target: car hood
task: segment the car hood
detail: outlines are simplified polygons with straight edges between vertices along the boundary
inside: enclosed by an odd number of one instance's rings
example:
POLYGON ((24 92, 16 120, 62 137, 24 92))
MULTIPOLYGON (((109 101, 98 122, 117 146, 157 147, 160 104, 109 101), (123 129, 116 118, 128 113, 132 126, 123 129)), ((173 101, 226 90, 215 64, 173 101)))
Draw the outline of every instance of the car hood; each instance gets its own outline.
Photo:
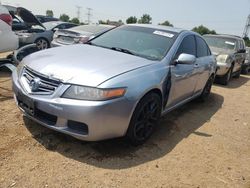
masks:
POLYGON ((60 79, 62 82, 67 83, 96 87, 107 80, 127 72, 155 63, 155 61, 148 60, 144 58, 123 53, 99 47, 79 44, 80 45, 73 45, 62 47, 55 48, 38 52, 26 57, 22 62, 22 64, 27 66, 35 71, 52 78, 60 79))
POLYGON ((220 55, 230 55, 234 53, 234 50, 220 48, 214 47, 210 47, 211 50, 213 55, 217 56, 220 55))
POLYGON ((28 10, 22 7, 19 7, 16 9, 16 13, 14 13, 21 17, 24 22, 30 26, 33 26, 38 25, 44 28, 45 29, 46 29, 42 23, 28 10))

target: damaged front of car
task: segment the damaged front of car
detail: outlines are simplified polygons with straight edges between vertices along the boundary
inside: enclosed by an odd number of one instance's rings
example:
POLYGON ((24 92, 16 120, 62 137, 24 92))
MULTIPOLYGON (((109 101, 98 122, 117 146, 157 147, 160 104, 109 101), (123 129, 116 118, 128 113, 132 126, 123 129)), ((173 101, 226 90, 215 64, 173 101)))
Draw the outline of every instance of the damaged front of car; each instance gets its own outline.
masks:
POLYGON ((129 99, 128 85, 119 80, 119 76, 149 66, 156 62, 135 56, 89 45, 74 45, 61 48, 54 48, 47 50, 38 52, 25 58, 13 73, 13 89, 16 101, 20 109, 31 119, 49 128, 72 136, 82 140, 93 141, 122 136, 126 133, 132 113, 134 107, 136 103, 136 99, 129 99), (111 82, 115 77, 117 82, 111 82))

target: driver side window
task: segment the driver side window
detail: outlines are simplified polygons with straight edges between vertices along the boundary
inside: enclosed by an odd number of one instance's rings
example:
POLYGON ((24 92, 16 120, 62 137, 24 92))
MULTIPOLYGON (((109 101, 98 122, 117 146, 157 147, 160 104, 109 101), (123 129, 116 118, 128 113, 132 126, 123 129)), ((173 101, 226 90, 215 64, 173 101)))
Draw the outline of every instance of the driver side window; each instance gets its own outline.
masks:
POLYGON ((196 53, 196 44, 194 35, 189 35, 185 37, 179 47, 175 56, 175 60, 176 59, 180 56, 179 55, 183 53, 193 55, 196 57, 197 56, 196 53))

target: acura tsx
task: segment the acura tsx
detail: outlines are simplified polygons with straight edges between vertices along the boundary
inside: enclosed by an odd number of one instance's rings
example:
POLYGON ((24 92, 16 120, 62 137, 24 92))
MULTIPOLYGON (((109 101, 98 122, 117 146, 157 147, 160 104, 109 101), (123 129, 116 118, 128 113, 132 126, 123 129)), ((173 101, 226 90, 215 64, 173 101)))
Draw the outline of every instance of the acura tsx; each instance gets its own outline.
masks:
POLYGON ((38 52, 24 58, 12 76, 14 96, 19 107, 27 117, 49 128, 82 140, 93 141, 125 136, 133 144, 138 145, 144 143, 152 134, 161 116, 191 100, 197 98, 204 100, 209 96, 216 72, 216 61, 207 44, 199 34, 190 31, 163 26, 143 25, 134 24, 121 26, 91 40, 86 44, 82 44, 50 49, 38 52))

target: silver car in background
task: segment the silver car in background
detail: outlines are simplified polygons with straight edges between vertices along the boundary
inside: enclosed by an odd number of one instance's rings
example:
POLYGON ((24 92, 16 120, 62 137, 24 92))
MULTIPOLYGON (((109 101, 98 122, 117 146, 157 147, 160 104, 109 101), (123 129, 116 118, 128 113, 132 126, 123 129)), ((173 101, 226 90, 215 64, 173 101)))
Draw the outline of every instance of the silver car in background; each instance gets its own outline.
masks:
POLYGON ((198 98, 204 100, 209 96, 216 72, 216 61, 208 46, 201 36, 194 32, 162 26, 144 25, 125 25, 112 30, 90 41, 84 45, 73 45, 41 51, 26 57, 12 74, 14 96, 19 107, 27 117, 49 128, 72 136, 81 140, 94 141, 125 136, 131 143, 136 145, 144 143, 151 135, 161 116, 193 99, 198 98))
POLYGON ((216 56, 218 68, 217 75, 217 79, 221 84, 226 85, 228 84, 231 78, 232 77, 239 78, 241 73, 242 67, 244 63, 246 56, 246 54, 245 43, 243 39, 237 36, 227 35, 203 35, 204 38, 210 47, 212 51, 212 53, 216 56))
POLYGON ((81 44, 85 43, 90 39, 95 37, 114 28, 116 26, 108 25, 103 25, 99 24, 101 25, 85 25, 74 27, 70 29, 61 29, 55 32, 53 41, 52 42, 52 46, 54 47, 67 45, 78 44, 80 43, 81 44))

